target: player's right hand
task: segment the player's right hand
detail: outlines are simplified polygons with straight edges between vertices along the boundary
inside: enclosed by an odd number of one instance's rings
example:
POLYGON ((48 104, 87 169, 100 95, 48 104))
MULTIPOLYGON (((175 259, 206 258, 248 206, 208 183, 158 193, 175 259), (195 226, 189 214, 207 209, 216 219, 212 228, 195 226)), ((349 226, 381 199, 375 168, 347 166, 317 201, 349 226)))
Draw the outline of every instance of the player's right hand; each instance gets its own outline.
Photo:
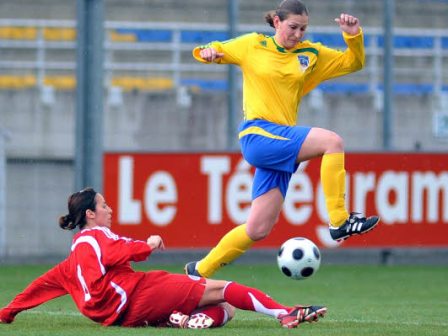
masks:
POLYGON ((220 53, 216 51, 216 49, 210 47, 208 48, 201 49, 199 54, 201 58, 208 62, 213 62, 217 59, 224 57, 224 53, 220 53))
POLYGON ((158 235, 152 235, 147 239, 147 243, 153 250, 157 249, 164 250, 165 248, 162 238, 158 235))

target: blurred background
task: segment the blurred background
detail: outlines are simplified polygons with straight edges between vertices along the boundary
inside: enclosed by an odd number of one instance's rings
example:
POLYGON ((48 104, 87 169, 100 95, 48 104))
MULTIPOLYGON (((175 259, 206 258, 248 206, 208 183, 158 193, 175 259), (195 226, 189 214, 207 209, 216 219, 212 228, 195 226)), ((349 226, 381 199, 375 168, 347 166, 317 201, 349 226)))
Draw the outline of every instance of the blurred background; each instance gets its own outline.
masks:
MULTIPOLYGON (((228 153, 238 157, 239 150, 235 131, 241 116, 241 81, 239 70, 224 66, 198 64, 190 54, 195 46, 253 31, 274 34, 264 20, 264 13, 277 7, 277 1, 267 0, 214 1, 196 0, 96 0, 16 0, 0 2, 0 262, 11 262, 56 259, 66 254, 70 245, 71 235, 57 228, 57 216, 65 214, 67 195, 83 186, 92 185, 102 191, 104 175, 115 177, 106 164, 91 161, 83 148, 95 147, 94 155, 105 153, 171 153, 175 155, 193 153, 228 153), (93 34, 93 45, 84 45, 88 57, 101 56, 101 61, 79 55, 81 38, 78 33, 93 34), (90 101, 85 96, 92 90, 89 75, 100 82, 98 100, 90 101), (86 167, 101 170, 100 182, 78 175, 86 167), (87 118, 102 127, 93 129, 78 122, 80 113, 87 118), (77 78, 81 78, 79 62, 85 62, 89 76, 77 85, 77 78), (91 131, 81 146, 83 134, 80 124, 91 131)), ((344 138, 347 153, 392 153, 393 160, 407 153, 436 154, 441 186, 438 192, 439 217, 436 222, 443 235, 448 225, 448 84, 448 0, 322 0, 305 2, 310 12, 310 25, 307 38, 343 50, 345 45, 333 19, 343 11, 359 17, 365 33, 366 67, 360 72, 324 83, 303 99, 298 123, 334 130, 344 138)), ((366 253, 374 253, 373 261, 386 261, 393 247, 411 247, 405 254, 415 259, 442 254, 445 263, 448 238, 439 238, 436 243, 418 246, 418 242, 387 244, 387 249, 365 249, 366 253)), ((423 156, 429 162, 425 169, 431 169, 432 156, 423 156)), ((110 192, 111 197, 119 199, 118 193, 110 192)), ((385 222, 394 226, 394 219, 385 222)))

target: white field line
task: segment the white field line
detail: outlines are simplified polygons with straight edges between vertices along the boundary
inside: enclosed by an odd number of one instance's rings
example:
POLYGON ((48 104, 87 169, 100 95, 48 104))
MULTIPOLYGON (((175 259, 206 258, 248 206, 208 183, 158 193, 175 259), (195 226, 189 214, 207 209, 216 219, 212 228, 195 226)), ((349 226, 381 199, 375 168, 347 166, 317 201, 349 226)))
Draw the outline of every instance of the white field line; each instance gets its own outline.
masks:
MULTIPOLYGON (((327 323, 343 323, 366 324, 371 324, 390 325, 397 326, 401 325, 406 326, 429 326, 444 327, 448 327, 448 322, 429 322, 420 323, 422 322, 404 321, 401 322, 397 321, 376 320, 342 319, 338 320, 329 318, 325 318, 320 321, 327 323)), ((78 317, 83 316, 81 313, 73 311, 61 312, 63 311, 54 311, 34 310, 30 310, 23 313, 44 315, 55 316, 78 317)), ((254 321, 269 320, 272 318, 260 316, 252 318, 244 317, 240 317, 236 316, 236 320, 247 321, 254 321)))

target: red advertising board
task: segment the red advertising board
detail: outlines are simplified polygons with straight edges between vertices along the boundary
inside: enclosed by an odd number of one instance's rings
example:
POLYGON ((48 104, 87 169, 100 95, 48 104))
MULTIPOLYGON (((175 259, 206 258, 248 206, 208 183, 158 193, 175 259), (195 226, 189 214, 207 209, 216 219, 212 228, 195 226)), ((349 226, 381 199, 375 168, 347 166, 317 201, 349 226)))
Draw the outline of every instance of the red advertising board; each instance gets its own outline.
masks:
MULTIPOLYGON (((253 169, 244 161, 239 153, 149 153, 107 153, 105 157, 104 192, 107 201, 114 211, 112 230, 118 234, 138 239, 145 239, 152 234, 161 234, 168 248, 206 248, 214 246, 226 232, 245 221, 250 207, 253 169)), ((382 218, 379 226, 367 235, 353 237, 340 245, 331 240, 328 233, 326 209, 319 177, 320 160, 312 160, 302 165, 292 178, 280 219, 269 237, 257 243, 255 248, 277 247, 288 238, 296 236, 308 237, 322 247, 364 247, 368 248, 385 247, 448 247, 448 154, 372 153, 347 153, 346 157, 347 183, 347 203, 349 210, 365 213, 369 215, 377 214, 382 218)))

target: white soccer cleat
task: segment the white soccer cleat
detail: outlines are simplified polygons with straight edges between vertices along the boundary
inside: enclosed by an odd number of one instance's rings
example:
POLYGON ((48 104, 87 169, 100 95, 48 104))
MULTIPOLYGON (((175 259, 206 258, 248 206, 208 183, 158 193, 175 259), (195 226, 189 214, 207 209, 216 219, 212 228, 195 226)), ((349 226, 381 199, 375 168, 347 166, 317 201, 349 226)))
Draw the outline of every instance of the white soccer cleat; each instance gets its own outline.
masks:
POLYGON ((204 329, 212 327, 214 320, 210 317, 203 313, 196 313, 189 316, 175 310, 169 317, 169 325, 174 328, 193 329, 204 329))

